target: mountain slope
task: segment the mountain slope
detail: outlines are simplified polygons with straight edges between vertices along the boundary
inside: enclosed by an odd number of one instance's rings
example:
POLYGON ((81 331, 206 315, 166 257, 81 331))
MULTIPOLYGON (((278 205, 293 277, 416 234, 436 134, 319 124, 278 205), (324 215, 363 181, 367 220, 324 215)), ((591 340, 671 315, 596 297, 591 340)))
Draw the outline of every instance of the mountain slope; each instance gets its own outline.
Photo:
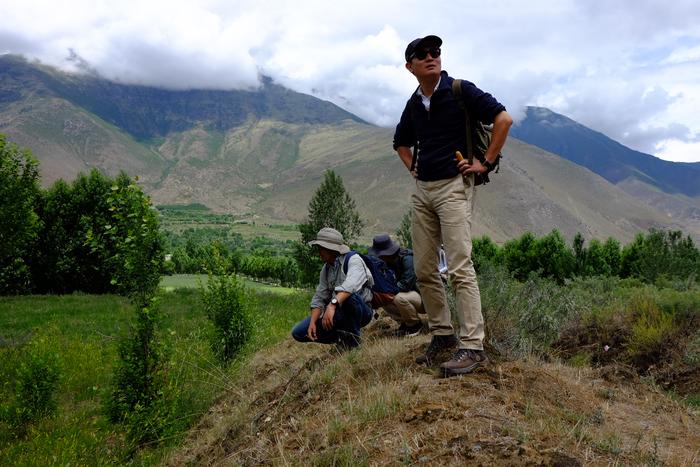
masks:
POLYGON ((667 193, 685 195, 691 197, 700 197, 700 163, 681 163, 666 161, 628 148, 598 132, 592 130, 564 116, 543 108, 528 107, 525 119, 513 128, 511 134, 518 139, 564 157, 597 173, 616 185, 632 177, 654 186, 667 193))
MULTIPOLYGON (((306 217, 309 199, 320 184, 325 170, 334 169, 342 178, 367 223, 364 241, 380 230, 393 232, 407 211, 414 182, 391 148, 392 130, 370 125, 329 103, 275 86, 268 81, 258 91, 170 91, 111 83, 89 76, 69 75, 13 57, 0 57, 0 131, 22 146, 30 148, 41 162, 42 181, 46 186, 58 178, 71 179, 78 173, 94 167, 113 175, 122 169, 137 177, 157 204, 200 203, 218 211, 270 222, 300 222, 306 217)), ((612 236, 625 241, 651 226, 680 229, 700 239, 700 215, 694 197, 670 194, 640 178, 628 177, 616 185, 574 163, 510 137, 501 171, 492 177, 492 183, 478 190, 473 228, 475 235, 487 234, 497 241, 504 241, 529 231, 542 235, 557 227, 568 238, 581 231, 587 238, 612 236), (655 195, 655 205, 646 201, 655 195)))
POLYGON ((84 109, 115 125, 138 140, 144 140, 165 136, 173 132, 182 132, 201 125, 211 130, 225 130, 238 126, 250 118, 262 118, 290 122, 315 123, 320 124, 337 122, 348 119, 361 122, 359 118, 326 101, 292 91, 275 84, 268 78, 264 78, 262 87, 258 90, 244 91, 195 90, 179 91, 116 83, 93 76, 66 74, 50 68, 30 64, 18 57, 6 55, 0 57, 0 73, 3 90, 0 94, 0 106, 19 100, 31 92, 64 99, 79 107, 84 109))
POLYGON ((660 211, 673 222, 688 226, 685 230, 696 231, 700 229, 700 163, 684 163, 665 161, 650 155, 635 151, 620 144, 600 133, 592 130, 566 117, 543 108, 528 107, 525 119, 511 129, 511 135, 533 145, 561 156, 589 169, 617 186, 627 193, 660 211))

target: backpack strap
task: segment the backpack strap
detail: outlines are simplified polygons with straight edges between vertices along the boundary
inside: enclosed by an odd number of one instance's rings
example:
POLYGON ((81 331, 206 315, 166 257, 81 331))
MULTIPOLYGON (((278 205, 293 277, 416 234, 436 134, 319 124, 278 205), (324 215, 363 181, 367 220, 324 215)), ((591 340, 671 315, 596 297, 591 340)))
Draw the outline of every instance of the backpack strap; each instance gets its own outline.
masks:
POLYGON ((462 98, 461 79, 454 79, 452 85, 452 91, 459 106, 464 111, 466 124, 467 153, 467 158, 469 165, 473 164, 474 147, 473 144, 473 137, 470 123, 469 114, 462 98))
POLYGON ((358 253, 354 250, 350 250, 345 256, 343 264, 343 273, 347 275, 349 261, 351 256, 352 256, 358 253))
MULTIPOLYGON (((410 170, 410 172, 414 172, 417 161, 417 150, 418 142, 416 139, 416 142, 412 149, 412 160, 410 170)), ((411 121, 413 124, 413 112, 414 114, 413 108, 414 104, 412 103, 413 95, 412 96, 407 103, 411 117, 411 121)), ((419 89, 419 86, 414 93, 419 89)))

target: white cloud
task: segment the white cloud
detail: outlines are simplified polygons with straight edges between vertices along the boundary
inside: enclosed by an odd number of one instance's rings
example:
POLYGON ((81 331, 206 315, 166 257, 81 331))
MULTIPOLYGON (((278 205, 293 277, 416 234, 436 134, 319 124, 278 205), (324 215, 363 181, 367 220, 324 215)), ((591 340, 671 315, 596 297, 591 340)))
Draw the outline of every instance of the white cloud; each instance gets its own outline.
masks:
POLYGON ((470 80, 496 96, 517 119, 525 105, 542 105, 562 113, 635 149, 668 157, 700 159, 698 150, 700 87, 695 84, 700 73, 700 11, 695 0, 677 0, 671 6, 652 0, 589 1, 547 0, 492 2, 457 0, 440 9, 414 0, 367 1, 283 0, 123 0, 119 2, 108 0, 0 0, 0 52, 19 53, 65 69, 79 69, 80 60, 68 60, 72 52, 106 78, 127 82, 181 88, 248 88, 257 86, 260 72, 292 89, 328 99, 367 120, 383 126, 393 126, 416 82, 404 68, 402 57, 406 42, 431 32, 444 38, 443 67, 452 74, 470 80))

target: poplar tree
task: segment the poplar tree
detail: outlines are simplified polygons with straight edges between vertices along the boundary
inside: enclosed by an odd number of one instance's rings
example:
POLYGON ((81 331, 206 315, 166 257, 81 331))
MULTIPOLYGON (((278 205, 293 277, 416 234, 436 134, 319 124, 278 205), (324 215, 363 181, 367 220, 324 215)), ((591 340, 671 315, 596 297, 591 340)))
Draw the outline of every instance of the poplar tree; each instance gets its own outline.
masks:
POLYGON ((31 278, 27 260, 32 250, 41 223, 33 207, 40 191, 38 181, 38 162, 28 150, 22 150, 16 145, 7 141, 5 136, 0 133, 0 295, 29 292, 31 288, 31 278))
POLYGON ((295 256, 301 272, 301 279, 304 284, 316 284, 322 264, 315 251, 307 243, 316 238, 318 231, 325 227, 330 227, 339 231, 343 236, 345 244, 350 244, 362 231, 364 223, 361 219, 356 207, 356 203, 346 191, 341 177, 331 170, 327 170, 324 175, 324 180, 312 197, 309 204, 307 221, 299 225, 299 230, 301 234, 301 242, 295 247, 295 256))

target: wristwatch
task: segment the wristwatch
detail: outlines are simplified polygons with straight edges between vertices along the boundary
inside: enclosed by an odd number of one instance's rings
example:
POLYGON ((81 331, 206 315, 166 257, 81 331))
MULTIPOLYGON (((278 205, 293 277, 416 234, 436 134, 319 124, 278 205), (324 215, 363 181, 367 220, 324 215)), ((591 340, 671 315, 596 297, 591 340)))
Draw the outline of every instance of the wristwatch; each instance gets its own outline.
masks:
POLYGON ((338 305, 339 303, 337 299, 337 298, 334 297, 331 301, 330 303, 334 305, 338 305))
POLYGON ((493 168, 493 164, 489 161, 486 159, 482 162, 482 166, 484 166, 487 170, 487 172, 492 170, 493 168))

